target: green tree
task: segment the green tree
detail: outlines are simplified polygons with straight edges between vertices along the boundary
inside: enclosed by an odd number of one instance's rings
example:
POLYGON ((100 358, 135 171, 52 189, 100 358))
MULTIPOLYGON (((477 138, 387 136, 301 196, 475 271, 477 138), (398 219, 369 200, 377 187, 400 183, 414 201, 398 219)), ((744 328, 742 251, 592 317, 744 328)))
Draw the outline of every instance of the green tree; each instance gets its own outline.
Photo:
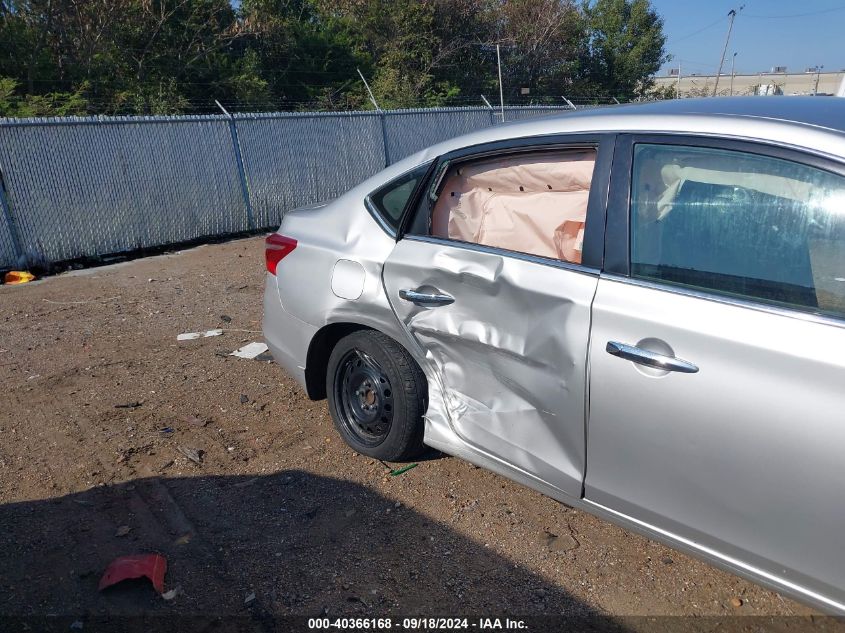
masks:
POLYGON ((481 93, 493 98, 498 91, 495 44, 501 44, 506 102, 520 102, 520 88, 529 88, 531 99, 606 95, 627 99, 648 95, 651 75, 665 58, 662 22, 647 0, 535 0, 243 0, 235 9, 229 0, 0 0, 0 76, 15 81, 4 83, 4 112, 64 113, 69 112, 151 114, 216 111, 215 98, 234 110, 372 108, 357 69, 368 78, 381 108, 479 104, 481 93))
POLYGON ((136 112, 150 113, 165 111, 179 112, 185 109, 186 105, 213 104, 214 95, 224 96, 227 72, 232 66, 226 62, 234 42, 244 35, 228 0, 132 0, 119 35, 125 55, 122 60, 123 70, 119 82, 122 95, 132 95, 122 103, 131 103, 136 112))
POLYGON ((369 67, 360 69, 367 75, 380 106, 386 108, 443 105, 465 96, 478 103, 480 93, 495 69, 485 57, 483 46, 490 38, 489 7, 491 3, 487 0, 320 0, 320 15, 329 22, 339 25, 348 38, 357 54, 370 61, 369 67))
POLYGON ((579 79, 581 72, 581 61, 586 53, 586 22, 580 9, 570 0, 512 0, 496 8, 500 40, 505 44, 504 55, 503 81, 508 102, 519 102, 521 88, 529 88, 529 95, 553 96, 560 103, 560 94, 571 94, 571 87, 579 79))
POLYGON ((269 81, 263 77, 260 55, 253 49, 247 49, 240 59, 235 59, 235 68, 228 80, 232 95, 239 103, 260 104, 266 104, 270 102, 271 98, 269 81))
POLYGON ((653 85, 652 76, 668 58, 664 52, 665 38, 662 19, 651 6, 649 0, 597 0, 593 3, 584 3, 583 10, 587 23, 587 54, 584 64, 584 89, 594 94, 603 94, 623 100, 644 96, 653 85))
POLYGON ((246 37, 240 55, 252 57, 251 67, 266 83, 265 98, 270 105, 287 109, 348 108, 348 93, 354 93, 352 101, 359 106, 365 98, 363 88, 358 86, 356 67, 370 68, 369 58, 356 49, 347 25, 330 15, 322 15, 318 3, 310 0, 244 0, 241 8, 242 24, 246 37))
POLYGON ((84 84, 77 92, 68 93, 56 92, 41 95, 33 94, 17 95, 18 83, 15 79, 0 76, 0 117, 33 117, 83 115, 87 113, 88 103, 82 93, 85 88, 84 84))
POLYGON ((0 74, 17 79, 29 95, 78 92, 82 86, 92 112, 180 112, 192 103, 207 100, 217 84, 225 82, 225 72, 232 43, 241 36, 236 14, 228 0, 22 0, 2 0, 0 4, 0 74))
POLYGON ((649 100, 668 100, 678 98, 678 97, 675 85, 667 85, 661 86, 657 85, 653 85, 645 95, 645 98, 649 100))

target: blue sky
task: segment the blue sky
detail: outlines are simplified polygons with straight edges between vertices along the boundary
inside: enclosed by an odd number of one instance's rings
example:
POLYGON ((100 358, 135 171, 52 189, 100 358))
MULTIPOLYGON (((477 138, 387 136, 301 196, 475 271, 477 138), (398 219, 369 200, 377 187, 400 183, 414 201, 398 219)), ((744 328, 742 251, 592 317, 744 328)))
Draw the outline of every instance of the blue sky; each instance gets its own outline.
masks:
MULTIPOLYGON (((731 55, 736 51, 736 73, 755 73, 769 70, 776 65, 786 65, 790 71, 802 71, 809 66, 824 65, 825 70, 845 70, 845 0, 746 0, 745 7, 736 18, 723 72, 729 72, 731 55)), ((666 50, 677 59, 663 67, 676 66, 679 57, 682 74, 715 74, 728 28, 727 14, 733 8, 738 8, 744 2, 727 0, 651 0, 654 7, 664 18, 667 37, 666 50)))

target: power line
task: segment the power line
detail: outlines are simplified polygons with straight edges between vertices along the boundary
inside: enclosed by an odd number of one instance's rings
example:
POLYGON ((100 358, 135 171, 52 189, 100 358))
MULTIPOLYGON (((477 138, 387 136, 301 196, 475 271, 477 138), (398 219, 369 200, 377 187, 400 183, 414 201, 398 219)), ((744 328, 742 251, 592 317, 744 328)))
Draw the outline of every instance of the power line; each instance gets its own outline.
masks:
POLYGON ((668 43, 676 43, 688 39, 705 31, 716 26, 728 18, 725 16, 720 17, 720 18, 704 27, 686 35, 678 38, 672 38, 666 41, 668 43))

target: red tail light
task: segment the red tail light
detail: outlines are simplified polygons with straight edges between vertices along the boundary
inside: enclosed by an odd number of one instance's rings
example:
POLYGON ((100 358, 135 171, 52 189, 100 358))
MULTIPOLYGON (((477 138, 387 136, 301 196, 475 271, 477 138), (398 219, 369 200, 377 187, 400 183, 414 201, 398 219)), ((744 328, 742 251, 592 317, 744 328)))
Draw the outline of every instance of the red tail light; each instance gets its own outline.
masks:
POLYGON ((268 235, 265 241, 265 255, 267 271, 275 275, 278 263, 295 249, 297 245, 297 240, 281 235, 275 233, 268 235))

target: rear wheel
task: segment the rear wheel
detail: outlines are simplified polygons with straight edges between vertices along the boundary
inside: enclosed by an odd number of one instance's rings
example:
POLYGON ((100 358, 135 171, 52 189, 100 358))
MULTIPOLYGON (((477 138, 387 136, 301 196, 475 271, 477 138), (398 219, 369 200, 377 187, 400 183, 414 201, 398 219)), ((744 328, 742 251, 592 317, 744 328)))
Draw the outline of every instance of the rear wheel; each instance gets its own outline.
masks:
POLYGON ((329 407, 335 426, 347 444, 358 452, 375 458, 393 461, 400 461, 412 458, 423 450, 423 417, 427 404, 427 387, 424 375, 414 360, 403 347, 384 334, 371 330, 362 330, 346 336, 337 343, 329 359, 326 379, 329 407))

